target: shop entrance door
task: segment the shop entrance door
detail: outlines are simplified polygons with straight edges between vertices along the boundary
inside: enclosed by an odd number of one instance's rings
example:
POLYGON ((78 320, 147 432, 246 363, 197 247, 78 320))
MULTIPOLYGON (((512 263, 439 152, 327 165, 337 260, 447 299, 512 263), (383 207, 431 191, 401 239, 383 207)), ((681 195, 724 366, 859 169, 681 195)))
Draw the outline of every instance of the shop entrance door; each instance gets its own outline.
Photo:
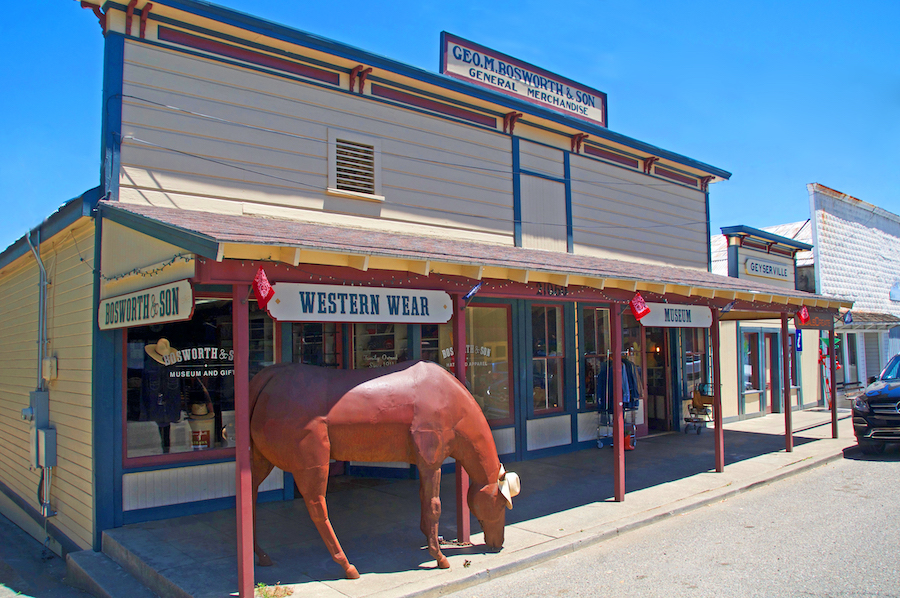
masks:
POLYGON ((654 327, 646 327, 645 332, 646 362, 647 372, 647 401, 646 405, 648 426, 650 432, 669 431, 673 429, 672 415, 673 411, 668 381, 669 377, 668 341, 667 332, 664 328, 654 327))
POLYGON ((782 397, 780 379, 781 381, 780 350, 780 335, 776 333, 768 333, 764 334, 765 368, 764 372, 765 378, 765 385, 764 400, 766 404, 765 409, 765 413, 782 412, 782 397))

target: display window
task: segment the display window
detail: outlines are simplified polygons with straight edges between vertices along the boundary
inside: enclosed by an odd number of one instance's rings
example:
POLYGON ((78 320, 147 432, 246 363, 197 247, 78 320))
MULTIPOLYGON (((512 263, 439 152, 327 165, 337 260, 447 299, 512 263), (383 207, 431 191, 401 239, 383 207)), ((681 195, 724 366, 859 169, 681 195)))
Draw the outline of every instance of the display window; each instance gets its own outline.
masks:
POLYGON ((684 375, 688 397, 692 396, 694 390, 698 389, 707 379, 708 366, 707 333, 706 329, 693 328, 684 330, 684 375))
POLYGON ((597 375, 610 357, 610 342, 609 309, 589 307, 583 310, 583 350, 585 358, 584 377, 585 399, 585 407, 593 409, 597 407, 597 390, 596 385, 597 375))
POLYGON ((292 358, 293 362, 325 367, 342 368, 342 333, 340 324, 330 323, 317 323, 292 323, 292 339, 293 347, 292 358))
MULTIPOLYGON (((126 330, 125 359, 124 453, 126 459, 188 453, 199 454, 235 446, 234 423, 234 351, 232 305, 229 299, 197 298, 192 320, 133 328, 126 330)), ((274 362, 273 321, 253 302, 250 306, 250 376, 274 362)))
POLYGON ((387 366, 410 359, 408 341, 408 325, 404 324, 353 324, 353 369, 360 369, 387 366))
POLYGON ((760 344, 759 333, 753 332, 744 332, 742 340, 742 370, 743 386, 744 392, 760 392, 761 373, 760 366, 760 344))
MULTIPOLYGON (((481 408, 492 428, 513 423, 511 351, 510 331, 511 327, 511 311, 508 305, 497 306, 481 304, 467 307, 465 311, 466 331, 466 370, 467 386, 481 408)), ((422 326, 422 354, 423 360, 435 355, 435 361, 451 373, 455 371, 455 353, 452 323, 422 326)))
POLYGON ((563 307, 532 305, 531 310, 532 338, 532 347, 533 405, 535 414, 562 410, 564 406, 563 377, 565 355, 563 337, 563 307))

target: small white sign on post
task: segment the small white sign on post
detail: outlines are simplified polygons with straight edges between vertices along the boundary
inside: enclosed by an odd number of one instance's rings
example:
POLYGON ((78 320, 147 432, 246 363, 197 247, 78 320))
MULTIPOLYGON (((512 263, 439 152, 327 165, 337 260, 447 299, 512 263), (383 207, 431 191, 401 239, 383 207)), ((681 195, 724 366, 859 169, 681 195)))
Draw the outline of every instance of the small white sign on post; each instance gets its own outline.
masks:
POLYGON ((685 305, 654 303, 646 303, 651 312, 644 316, 640 321, 643 326, 648 327, 695 328, 709 328, 712 324, 712 313, 709 306, 685 305))
POLYGON ((186 279, 106 299, 100 301, 98 313, 98 322, 100 330, 105 330, 188 320, 192 317, 194 305, 193 291, 189 280, 186 279))
POLYGON ((452 300, 445 291, 304 284, 278 282, 273 285, 275 293, 269 302, 267 308, 270 316, 279 321, 298 322, 311 321, 315 322, 378 323, 446 323, 452 318, 452 300))

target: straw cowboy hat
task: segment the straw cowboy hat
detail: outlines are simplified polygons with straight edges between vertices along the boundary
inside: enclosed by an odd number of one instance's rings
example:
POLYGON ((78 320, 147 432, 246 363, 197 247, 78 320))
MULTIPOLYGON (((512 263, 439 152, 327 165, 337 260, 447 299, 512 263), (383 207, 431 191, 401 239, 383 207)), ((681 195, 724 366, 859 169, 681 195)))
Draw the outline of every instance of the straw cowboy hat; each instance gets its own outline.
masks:
POLYGON ((506 472, 502 464, 501 465, 498 484, 500 493, 503 495, 506 500, 508 509, 512 509, 512 498, 518 495, 520 491, 520 480, 517 474, 513 472, 506 472))
POLYGON ((206 404, 202 403, 196 403, 191 405, 191 412, 190 419, 195 420, 201 420, 212 419, 215 417, 215 413, 209 411, 206 404))
POLYGON ((171 347, 168 340, 162 337, 156 344, 149 344, 145 346, 145 350, 148 355, 160 364, 167 365, 164 359, 164 357, 177 353, 177 350, 171 347))

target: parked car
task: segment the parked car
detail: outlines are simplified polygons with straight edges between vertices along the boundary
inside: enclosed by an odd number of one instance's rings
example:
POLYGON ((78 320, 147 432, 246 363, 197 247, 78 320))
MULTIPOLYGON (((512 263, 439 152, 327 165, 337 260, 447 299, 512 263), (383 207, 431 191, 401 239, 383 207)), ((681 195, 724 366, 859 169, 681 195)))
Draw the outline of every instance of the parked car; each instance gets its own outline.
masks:
POLYGON ((900 442, 900 354, 892 357, 880 375, 869 379, 869 384, 865 389, 852 403, 853 425, 858 444, 865 454, 875 454, 883 452, 887 442, 900 442))

